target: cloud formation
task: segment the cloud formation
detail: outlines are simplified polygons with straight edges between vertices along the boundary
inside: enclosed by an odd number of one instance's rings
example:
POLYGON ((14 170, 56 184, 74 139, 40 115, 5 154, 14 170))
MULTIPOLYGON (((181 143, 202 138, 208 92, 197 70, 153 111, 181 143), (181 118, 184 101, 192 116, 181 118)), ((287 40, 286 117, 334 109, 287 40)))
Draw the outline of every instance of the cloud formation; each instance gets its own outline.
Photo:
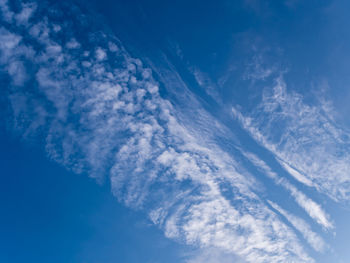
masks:
MULTIPOLYGON (((159 92, 160 84, 154 80, 152 71, 144 65, 142 61, 129 55, 118 39, 95 23, 92 18, 71 3, 58 3, 47 8, 48 3, 30 3, 24 4, 19 12, 12 11, 6 0, 0 0, 2 25, 0 29, 0 58, 1 74, 6 77, 5 94, 11 107, 13 128, 25 137, 33 136, 44 145, 49 157, 76 173, 84 173, 99 180, 110 180, 113 194, 127 206, 143 210, 156 225, 163 229, 166 236, 197 247, 218 249, 224 253, 235 254, 247 261, 256 263, 271 262, 314 262, 303 249, 294 231, 281 220, 278 215, 257 196, 254 190, 257 180, 247 172, 242 173, 243 167, 229 154, 213 142, 198 134, 178 119, 175 108, 170 101, 161 97, 159 92), (61 23, 63 15, 72 19, 61 23)), ((328 220, 321 217, 322 211, 312 208, 308 213, 317 221, 327 227, 328 220)), ((295 190, 291 190, 301 205, 312 202, 295 190)), ((304 225, 302 231, 311 234, 304 225)))
POLYGON ((301 95, 294 92, 288 92, 282 76, 275 78, 275 83, 272 89, 265 89, 261 102, 250 114, 242 114, 236 107, 232 108, 232 112, 235 118, 239 121, 241 125, 256 141, 274 154, 277 160, 286 171, 298 181, 310 187, 315 187, 319 192, 324 193, 336 201, 345 200, 349 200, 350 194, 350 176, 348 172, 350 168, 350 158, 349 151, 350 143, 348 131, 337 124, 334 115, 331 104, 321 99, 318 105, 310 105, 305 103, 301 95))
POLYGON ((272 201, 268 201, 270 205, 282 215, 299 231, 300 231, 309 244, 317 251, 323 251, 325 248, 325 243, 319 235, 312 231, 310 226, 303 220, 302 219, 291 214, 272 201))
POLYGON ((297 204, 307 212, 307 214, 319 224, 326 229, 330 229, 334 228, 333 222, 330 220, 330 216, 325 212, 321 205, 312 200, 299 190, 285 178, 278 176, 276 172, 275 172, 262 160, 258 158, 255 154, 251 153, 241 150, 242 154, 253 164, 257 167, 267 176, 273 180, 276 184, 281 186, 288 191, 295 200, 297 204))

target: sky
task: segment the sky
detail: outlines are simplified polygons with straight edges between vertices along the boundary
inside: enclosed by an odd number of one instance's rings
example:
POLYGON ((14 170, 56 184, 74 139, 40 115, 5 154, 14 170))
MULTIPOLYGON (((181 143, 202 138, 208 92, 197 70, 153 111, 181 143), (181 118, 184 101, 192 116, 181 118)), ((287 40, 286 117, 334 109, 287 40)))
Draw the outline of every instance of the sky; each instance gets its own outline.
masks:
POLYGON ((249 0, 188 1, 50 0, 0 0, 0 185, 0 262, 9 263, 23 262, 126 263, 138 262, 153 263, 173 262, 190 263, 270 263, 285 262, 350 263, 349 241, 350 229, 350 122, 348 116, 350 95, 348 70, 350 65, 349 2, 342 0, 301 1, 297 0, 271 1, 249 0))

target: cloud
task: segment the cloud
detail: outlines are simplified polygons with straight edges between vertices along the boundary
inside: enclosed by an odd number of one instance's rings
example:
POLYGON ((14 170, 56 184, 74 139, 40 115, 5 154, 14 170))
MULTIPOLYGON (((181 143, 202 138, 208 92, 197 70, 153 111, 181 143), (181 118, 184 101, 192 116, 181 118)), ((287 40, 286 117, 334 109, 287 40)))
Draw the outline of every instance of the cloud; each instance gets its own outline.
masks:
POLYGON ((334 225, 330 219, 328 214, 324 211, 320 204, 317 203, 308 197, 300 191, 285 178, 278 176, 264 161, 259 158, 253 153, 247 152, 241 149, 241 153, 253 164, 260 169, 263 173, 274 181, 278 185, 280 185, 290 192, 290 193, 294 198, 298 205, 306 211, 309 216, 313 219, 319 224, 326 229, 330 229, 334 228, 334 225))
POLYGON ((15 17, 17 24, 22 25, 24 25, 28 23, 28 21, 32 15, 36 8, 37 8, 35 3, 24 3, 20 12, 15 15, 15 17))
POLYGON ((235 108, 231 108, 234 116, 240 123, 244 129, 248 131, 255 140, 274 154, 276 158, 285 170, 298 181, 306 185, 315 187, 319 192, 324 193, 336 201, 344 200, 348 200, 350 196, 350 181, 349 172, 350 157, 349 150, 350 144, 348 132, 335 122, 329 103, 321 99, 319 104, 313 105, 306 104, 300 94, 288 92, 283 77, 279 76, 275 81, 275 84, 272 89, 266 89, 261 102, 252 113, 245 116, 235 108), (278 132, 274 127, 279 127, 278 132))
POLYGON ((242 259, 238 257, 231 254, 226 253, 220 250, 221 249, 209 248, 211 249, 200 250, 195 251, 186 256, 186 263, 204 263, 202 262, 211 263, 244 263, 246 262, 242 259))
POLYGON ((8 0, 0 0, 0 9, 3 20, 8 23, 12 22, 12 21, 14 14, 10 9, 8 5, 8 0))
POLYGON ((19 24, 3 25, 0 29, 1 68, 15 84, 5 86, 13 93, 7 98, 12 108, 12 118, 16 131, 25 134, 32 134, 43 145, 49 157, 74 172, 87 174, 99 180, 110 180, 113 194, 127 206, 142 210, 163 230, 166 236, 201 248, 215 248, 254 263, 289 261, 294 262, 314 262, 303 249, 293 230, 281 221, 277 215, 264 203, 254 191, 255 179, 228 153, 212 140, 208 127, 201 132, 193 120, 202 120, 207 124, 213 118, 202 109, 197 111, 199 115, 190 115, 186 121, 171 102, 161 97, 158 84, 153 78, 151 69, 146 67, 141 60, 131 57, 115 36, 104 34, 94 21, 94 17, 85 16, 78 7, 72 8, 71 3, 62 10, 59 3, 51 8, 56 12, 47 12, 39 7, 23 15, 11 13, 6 1, 1 1, 0 7, 12 16, 22 17, 21 22, 25 21, 29 30, 23 30, 19 24), (10 70, 13 60, 23 66, 22 71, 31 81, 17 81, 18 72, 10 70), (65 16, 65 23, 57 25, 57 17, 65 16))
POLYGON ((272 201, 268 201, 269 204, 282 215, 302 234, 307 241, 315 250, 320 252, 324 251, 326 245, 322 238, 317 234, 311 230, 311 228, 305 221, 300 218, 296 216, 291 214, 272 201))
POLYGON ((101 48, 97 48, 96 51, 95 55, 97 60, 101 61, 105 59, 106 57, 107 56, 105 51, 101 48))
POLYGON ((77 39, 72 38, 66 45, 67 48, 71 49, 75 49, 80 48, 80 44, 75 40, 77 39))
MULTIPOLYGON (((256 54, 252 57, 251 62, 246 64, 246 69, 243 75, 243 79, 248 79, 253 81, 260 80, 265 80, 273 75, 277 70, 277 66, 275 65, 268 65, 264 64, 265 59, 263 53, 261 54, 256 54)), ((254 50, 257 47, 253 47, 254 50)))
POLYGON ((277 159, 283 168, 291 175, 297 180, 302 183, 310 187, 314 186, 313 185, 313 183, 306 177, 283 161, 277 159))

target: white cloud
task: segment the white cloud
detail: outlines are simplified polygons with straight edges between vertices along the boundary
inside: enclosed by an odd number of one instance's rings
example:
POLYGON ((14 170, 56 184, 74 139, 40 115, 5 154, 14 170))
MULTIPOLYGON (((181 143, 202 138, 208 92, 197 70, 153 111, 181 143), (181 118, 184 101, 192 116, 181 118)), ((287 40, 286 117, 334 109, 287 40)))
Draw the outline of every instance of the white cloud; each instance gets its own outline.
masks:
POLYGON ((325 228, 330 229, 334 228, 334 224, 332 222, 329 218, 329 215, 325 212, 323 210, 321 206, 322 205, 320 205, 309 198, 295 187, 287 182, 284 182, 284 186, 289 190, 296 201, 309 215, 312 218, 319 224, 325 228))
POLYGON ((14 14, 10 9, 8 5, 8 0, 0 0, 0 9, 3 20, 8 23, 11 23, 13 19, 14 14))
POLYGON ((196 81, 201 88, 203 88, 206 93, 214 99, 219 102, 222 102, 221 98, 217 90, 218 90, 218 88, 211 80, 207 75, 198 69, 194 67, 192 67, 189 69, 192 73, 196 81))
MULTIPOLYGON (((23 65, 30 68, 32 81, 30 90, 24 82, 18 83, 15 96, 11 97, 14 122, 19 123, 25 117, 23 124, 17 129, 22 129, 22 133, 38 131, 38 140, 45 144, 45 148, 51 158, 77 173, 86 173, 100 180, 105 176, 109 176, 113 194, 122 202, 128 206, 144 210, 154 222, 162 228, 167 236, 203 248, 216 248, 226 253, 238 256, 255 263, 288 261, 293 262, 314 262, 303 250, 293 230, 284 224, 260 199, 254 191, 257 181, 226 152, 210 139, 208 128, 200 133, 194 122, 188 121, 197 119, 213 123, 211 117, 202 110, 198 110, 198 115, 191 114, 185 123, 176 108, 159 94, 159 85, 153 78, 150 69, 146 68, 140 60, 131 58, 118 42, 118 53, 111 45, 113 38, 102 34, 97 38, 81 33, 90 31, 89 20, 80 25, 78 13, 70 18, 74 21, 60 25, 60 29, 47 17, 32 17, 28 22, 28 30, 23 32, 14 25, 10 29, 0 29, 0 39, 6 40, 0 44, 1 54, 6 53, 6 57, 2 57, 2 66, 7 68, 12 60, 25 61, 23 65), (74 36, 77 43, 88 43, 89 48, 75 45, 75 51, 66 48, 75 29, 80 32, 74 36), (57 36, 58 32, 70 32, 67 43, 57 36), (28 50, 32 50, 33 56, 26 55, 28 50), (108 52, 108 61, 106 52, 107 48, 112 52, 108 52), (95 54, 90 57, 83 54, 95 54)), ((16 76, 9 71, 9 77, 16 76)), ((77 6, 74 12, 80 12, 77 6)))
POLYGON ((243 77, 244 79, 248 79, 253 81, 260 80, 264 80, 268 78, 276 72, 276 66, 272 66, 264 64, 264 61, 263 54, 257 54, 253 56, 252 61, 252 62, 247 64, 245 73, 244 73, 243 77))
POLYGON ((20 25, 24 25, 28 23, 28 21, 32 15, 36 8, 37 8, 35 3, 24 3, 23 5, 22 3, 22 8, 21 12, 16 14, 15 16, 16 22, 20 25))
POLYGON ((307 241, 316 251, 323 252, 326 247, 326 245, 322 238, 317 234, 311 230, 311 228, 305 221, 300 218, 296 216, 291 214, 272 201, 268 201, 270 205, 288 220, 304 237, 307 241))
POLYGON ((8 63, 9 58, 14 56, 18 47, 18 45, 20 42, 22 38, 21 36, 14 34, 10 32, 3 27, 1 27, 0 30, 0 47, 2 52, 1 53, 0 60, 2 64, 8 63))
POLYGON ((80 48, 81 45, 75 40, 77 39, 72 38, 66 45, 67 48, 71 49, 75 49, 80 48))
POLYGON ((255 140, 272 152, 283 167, 297 180, 309 186, 313 186, 319 191, 326 194, 335 200, 347 200, 350 196, 350 176, 348 172, 350 169, 350 157, 349 150, 350 146, 349 135, 346 130, 342 129, 339 124, 335 123, 334 118, 329 110, 329 103, 322 100, 319 105, 312 106, 305 103, 299 94, 287 92, 286 85, 282 77, 278 77, 272 90, 266 89, 262 100, 253 113, 246 116, 239 112, 236 108, 232 108, 233 114, 241 124, 243 128, 247 130, 255 140), (280 127, 277 133, 275 127, 280 127))
POLYGON ((278 159, 277 159, 283 168, 291 175, 297 180, 302 183, 310 187, 314 186, 313 185, 313 183, 306 177, 283 161, 278 159))
POLYGON ((202 262, 211 263, 242 263, 246 262, 242 259, 238 257, 220 250, 220 249, 211 248, 209 249, 204 249, 190 253, 189 254, 186 258, 186 263, 204 263, 202 262))
POLYGON ((13 84, 17 86, 19 85, 23 85, 24 83, 27 79, 27 74, 24 66, 22 62, 17 60, 18 61, 14 61, 10 62, 7 68, 7 71, 8 73, 11 77, 13 81, 12 82, 13 84))
POLYGON ((258 158, 255 154, 251 153, 241 150, 241 152, 249 161, 260 169, 278 185, 280 185, 290 192, 290 193, 301 208, 302 207, 307 213, 307 214, 319 224, 326 229, 330 229, 334 228, 334 225, 330 219, 328 214, 324 211, 320 204, 317 203, 308 197, 300 191, 286 179, 277 175, 264 161, 258 158))
POLYGON ((117 44, 112 42, 109 42, 108 45, 110 51, 113 52, 118 52, 119 50, 119 48, 117 44))
POLYGON ((96 59, 99 61, 100 61, 104 60, 107 56, 106 52, 105 52, 102 48, 98 47, 95 52, 96 59))

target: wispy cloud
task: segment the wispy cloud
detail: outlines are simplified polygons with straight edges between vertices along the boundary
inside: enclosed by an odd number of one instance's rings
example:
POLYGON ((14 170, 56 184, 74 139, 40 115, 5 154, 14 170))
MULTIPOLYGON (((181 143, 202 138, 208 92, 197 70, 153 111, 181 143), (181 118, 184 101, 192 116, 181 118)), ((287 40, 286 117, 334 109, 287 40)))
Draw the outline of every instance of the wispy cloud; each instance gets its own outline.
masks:
POLYGON ((308 197, 300 191, 292 184, 285 178, 279 176, 262 160, 254 154, 243 150, 241 150, 242 154, 253 164, 261 170, 264 174, 272 179, 278 185, 280 185, 290 192, 290 193, 301 208, 302 207, 307 213, 307 214, 319 224, 326 229, 330 229, 334 228, 334 225, 330 219, 328 214, 324 211, 320 204, 317 203, 308 197))
POLYGON ((295 169, 293 168, 283 161, 279 159, 277 159, 278 161, 285 170, 297 180, 302 183, 310 187, 314 186, 313 185, 313 183, 305 176, 299 172, 295 169))
POLYGON ((286 84, 281 76, 275 80, 274 88, 265 90, 262 101, 252 113, 244 115, 236 108, 232 108, 233 114, 241 124, 243 128, 247 130, 255 140, 272 152, 285 170, 297 180, 305 185, 314 187, 319 191, 326 194, 335 200, 348 200, 350 191, 349 185, 350 179, 349 172, 350 157, 349 150, 350 144, 348 132, 340 127, 334 120, 329 102, 323 100, 319 100, 319 104, 312 106, 305 103, 301 95, 287 91, 286 84), (280 127, 277 133, 275 127, 280 127))
POLYGON ((206 249, 200 249, 192 252, 185 255, 185 262, 188 263, 204 263, 202 262, 211 263, 244 263, 248 262, 244 260, 243 259, 231 254, 216 248, 208 248, 206 249))
MULTIPOLYGON (((158 83, 152 78, 152 71, 139 60, 131 57, 116 38, 102 31, 89 16, 83 14, 78 7, 65 6, 64 13, 66 19, 64 24, 57 23, 64 14, 59 4, 52 7, 56 11, 48 13, 35 4, 23 5, 19 14, 11 11, 6 1, 2 0, 0 5, 5 23, 0 29, 0 63, 2 71, 8 75, 10 80, 6 88, 11 94, 8 99, 12 109, 12 114, 16 129, 24 134, 32 134, 45 145, 45 149, 51 158, 77 173, 85 173, 100 180, 109 174, 113 194, 127 206, 145 211, 154 223, 164 230, 166 236, 200 247, 217 248, 226 253, 236 254, 247 261, 256 263, 289 261, 294 262, 314 262, 305 252, 293 230, 281 221, 278 216, 254 193, 254 178, 247 173, 241 173, 244 169, 231 156, 212 141, 198 133, 198 129, 182 122, 172 104, 160 96, 158 83), (12 62, 23 65, 20 73, 11 71, 12 62), (18 17, 20 23, 13 23, 13 17, 18 17), (18 81, 20 75, 28 76, 18 81), (26 10, 31 5, 31 11, 26 10)), ((189 119, 204 117, 191 115, 189 119)))
POLYGON ((319 235, 312 231, 310 226, 302 219, 288 212, 275 203, 271 201, 268 201, 270 205, 288 220, 304 237, 307 241, 315 250, 320 252, 324 251, 326 245, 322 238, 319 235))

